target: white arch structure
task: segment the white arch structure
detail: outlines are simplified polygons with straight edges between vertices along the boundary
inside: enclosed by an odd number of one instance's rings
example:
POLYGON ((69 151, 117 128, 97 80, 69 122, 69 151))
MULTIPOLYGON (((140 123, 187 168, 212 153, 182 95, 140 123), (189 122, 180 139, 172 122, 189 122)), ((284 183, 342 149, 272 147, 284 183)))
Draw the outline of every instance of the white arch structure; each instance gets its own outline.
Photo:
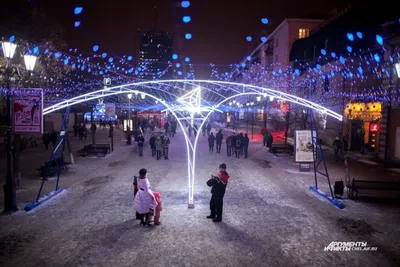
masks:
MULTIPOLYGON (((70 106, 88 101, 112 96, 122 94, 134 93, 143 95, 155 100, 165 106, 169 112, 171 112, 176 119, 184 135, 187 149, 188 179, 188 208, 194 208, 194 185, 196 157, 196 150, 200 130, 196 135, 193 143, 187 134, 184 127, 181 122, 183 116, 179 116, 177 111, 173 104, 171 104, 159 97, 140 89, 149 89, 164 93, 168 90, 157 86, 167 86, 173 88, 179 88, 187 93, 189 90, 184 89, 189 85, 196 89, 199 85, 208 92, 217 96, 220 99, 216 105, 207 105, 205 109, 201 109, 205 114, 202 118, 201 124, 197 129, 202 129, 209 116, 221 105, 235 98, 246 96, 260 96, 271 97, 303 106, 321 112, 338 120, 343 120, 341 115, 318 104, 302 98, 279 91, 254 85, 236 83, 234 82, 206 80, 161 80, 157 81, 143 81, 106 88, 94 91, 74 97, 43 109, 44 115, 64 108, 70 106), (230 96, 226 96, 216 91, 215 86, 233 92, 230 96), (183 90, 176 85, 183 85, 183 90)), ((180 97, 168 92, 167 96, 175 98, 170 101, 175 101, 180 97)))

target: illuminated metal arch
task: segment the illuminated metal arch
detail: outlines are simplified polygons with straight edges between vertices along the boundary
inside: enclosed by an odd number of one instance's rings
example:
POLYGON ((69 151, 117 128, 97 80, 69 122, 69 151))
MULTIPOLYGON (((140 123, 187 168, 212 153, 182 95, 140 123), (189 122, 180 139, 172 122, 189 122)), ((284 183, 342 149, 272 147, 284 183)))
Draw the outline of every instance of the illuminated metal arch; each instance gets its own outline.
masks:
MULTIPOLYGON (((95 92, 90 93, 77 97, 62 102, 58 104, 52 106, 45 109, 43 113, 44 115, 60 109, 80 103, 108 96, 120 94, 135 93, 142 94, 158 101, 168 108, 170 112, 174 115, 183 133, 185 138, 188 157, 187 161, 188 165, 188 191, 193 192, 194 190, 192 181, 194 181, 191 170, 193 169, 191 155, 191 150, 194 151, 194 148, 189 138, 186 133, 185 128, 182 124, 179 117, 169 104, 168 104, 163 100, 148 93, 136 90, 126 89, 120 88, 122 89, 118 91, 110 92, 107 94, 102 94, 96 95, 95 92), (82 96, 84 97, 82 100, 82 96)), ((189 203, 189 207, 193 207, 193 198, 189 199, 192 194, 188 193, 189 197, 188 201, 189 203)))
MULTIPOLYGON (((252 91, 262 95, 272 96, 272 97, 304 106, 315 110, 325 112, 327 115, 342 121, 342 115, 339 114, 320 105, 305 99, 279 91, 254 85, 223 81, 205 80, 193 80, 195 81, 181 79, 183 80, 169 80, 147 81, 133 83, 116 86, 95 91, 79 96, 64 101, 44 109, 44 114, 54 111, 73 104, 77 101, 82 102, 90 100, 89 98, 95 99, 100 97, 104 97, 116 94, 110 92, 118 92, 126 90, 127 87, 132 86, 138 87, 139 86, 150 86, 153 84, 162 84, 177 83, 197 85, 200 84, 211 84, 225 87, 234 86, 238 86, 244 88, 242 93, 246 93, 245 89, 252 89, 252 91)), ((138 91, 133 89, 129 90, 138 91)))
POLYGON ((339 120, 342 120, 342 116, 322 106, 302 98, 275 90, 252 85, 230 82, 221 81, 203 80, 188 81, 186 80, 162 80, 158 81, 147 81, 128 84, 107 88, 81 95, 61 102, 46 108, 43 110, 43 114, 47 114, 60 109, 80 103, 100 98, 119 94, 132 93, 142 94, 158 101, 168 108, 177 120, 185 138, 188 155, 188 201, 189 207, 194 207, 194 186, 193 188, 195 171, 196 151, 198 139, 200 131, 198 131, 193 144, 190 139, 189 139, 179 117, 173 109, 174 108, 163 100, 148 93, 134 89, 128 88, 132 86, 137 87, 139 86, 148 87, 159 90, 158 88, 151 87, 152 84, 160 84, 179 83, 197 85, 202 83, 216 85, 223 87, 238 86, 243 88, 243 92, 239 94, 239 90, 230 90, 237 92, 237 94, 226 98, 210 108, 203 120, 199 128, 200 130, 211 114, 221 105, 234 98, 247 95, 262 95, 267 96, 301 105, 318 111, 323 112, 330 116, 339 120), (246 92, 245 89, 251 89, 251 92, 246 92))

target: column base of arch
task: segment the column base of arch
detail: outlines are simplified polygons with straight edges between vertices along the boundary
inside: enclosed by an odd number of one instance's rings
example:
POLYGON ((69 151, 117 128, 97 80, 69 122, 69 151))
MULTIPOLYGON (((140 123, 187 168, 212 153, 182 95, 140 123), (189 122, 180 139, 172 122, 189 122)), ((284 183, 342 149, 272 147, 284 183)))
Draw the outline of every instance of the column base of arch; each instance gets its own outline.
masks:
POLYGON ((195 205, 194 207, 194 203, 189 203, 188 205, 188 209, 194 209, 195 205))

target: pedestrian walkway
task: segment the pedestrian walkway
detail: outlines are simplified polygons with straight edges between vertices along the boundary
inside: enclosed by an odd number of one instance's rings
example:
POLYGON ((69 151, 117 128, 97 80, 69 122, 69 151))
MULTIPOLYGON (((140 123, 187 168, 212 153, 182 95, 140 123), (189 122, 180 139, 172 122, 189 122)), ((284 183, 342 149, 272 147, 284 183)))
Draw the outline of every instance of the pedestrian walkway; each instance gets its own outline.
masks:
MULTIPOLYGON (((311 195, 307 189, 314 179, 312 174, 294 174, 289 172, 297 167, 291 158, 276 158, 267 153, 263 145, 255 142, 248 159, 228 157, 223 153, 208 152, 207 138, 199 136, 194 186, 195 190, 195 209, 187 209, 187 158, 185 141, 180 131, 171 141, 169 160, 156 161, 152 156, 148 145, 144 150, 144 156, 140 157, 129 147, 123 144, 117 147, 115 153, 103 159, 79 159, 76 164, 80 166, 68 179, 62 178, 63 182, 74 178, 63 195, 31 213, 19 212, 11 216, 0 216, 0 224, 7 227, 0 227, 0 246, 9 249, 0 254, 0 266, 202 266, 330 266, 333 262, 341 267, 353 262, 360 266, 396 266, 399 262, 399 207, 381 204, 346 202, 346 210, 339 210, 311 195), (133 209, 133 197, 132 178, 143 167, 148 169, 148 176, 153 190, 159 191, 163 200, 163 207, 160 226, 149 228, 140 227, 133 209), (210 188, 206 184, 211 172, 216 172, 217 166, 223 162, 227 164, 227 171, 231 175, 224 200, 223 222, 214 223, 205 218, 209 213, 210 188), (352 252, 346 253, 324 252, 324 248, 334 241, 348 241, 351 235, 351 240, 367 242, 369 246, 375 246, 379 249, 373 253, 352 252)), ((341 173, 332 173, 333 180, 339 178, 341 173)), ((223 142, 222 152, 227 148, 223 142)))

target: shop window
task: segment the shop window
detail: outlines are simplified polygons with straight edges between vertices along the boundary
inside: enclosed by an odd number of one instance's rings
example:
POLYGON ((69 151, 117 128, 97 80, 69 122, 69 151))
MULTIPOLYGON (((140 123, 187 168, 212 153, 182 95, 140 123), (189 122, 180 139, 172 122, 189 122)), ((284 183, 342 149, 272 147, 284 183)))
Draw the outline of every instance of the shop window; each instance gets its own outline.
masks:
POLYGON ((299 29, 299 39, 300 39, 304 38, 309 37, 309 29, 299 29))

